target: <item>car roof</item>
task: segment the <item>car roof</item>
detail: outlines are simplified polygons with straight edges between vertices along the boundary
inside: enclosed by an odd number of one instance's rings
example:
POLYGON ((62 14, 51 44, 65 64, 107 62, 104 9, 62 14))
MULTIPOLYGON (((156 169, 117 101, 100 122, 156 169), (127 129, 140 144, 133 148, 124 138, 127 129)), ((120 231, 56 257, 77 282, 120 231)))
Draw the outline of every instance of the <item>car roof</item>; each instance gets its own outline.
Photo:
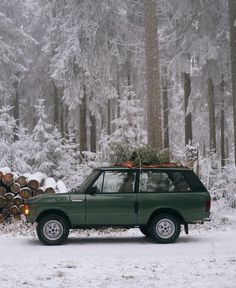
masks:
POLYGON ((116 166, 105 166, 96 168, 95 170, 106 171, 106 170, 115 171, 121 171, 125 170, 125 171, 129 170, 130 171, 147 170, 157 170, 164 171, 162 170, 175 171, 192 171, 192 170, 186 167, 181 166, 171 167, 158 165, 158 166, 151 165, 149 166, 143 166, 137 167, 139 166, 132 167, 116 166))

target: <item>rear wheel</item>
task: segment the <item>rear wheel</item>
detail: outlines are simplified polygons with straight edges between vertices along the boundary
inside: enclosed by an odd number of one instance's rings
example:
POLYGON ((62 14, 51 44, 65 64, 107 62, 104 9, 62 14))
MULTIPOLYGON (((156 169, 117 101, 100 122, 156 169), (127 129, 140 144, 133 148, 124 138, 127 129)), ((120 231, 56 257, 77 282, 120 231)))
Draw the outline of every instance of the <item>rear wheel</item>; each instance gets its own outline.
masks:
POLYGON ((158 214, 152 221, 150 225, 150 233, 153 240, 158 243, 164 243, 166 244, 175 242, 178 238, 180 234, 180 224, 176 217, 170 214, 158 214))
POLYGON ((48 245, 59 245, 63 243, 68 237, 69 231, 69 227, 67 223, 63 217, 59 215, 53 214, 44 217, 40 220, 37 226, 37 234, 39 239, 43 244, 48 245))
POLYGON ((145 226, 139 226, 139 228, 142 233, 143 234, 148 237, 151 237, 151 235, 149 231, 148 226, 144 225, 145 226))

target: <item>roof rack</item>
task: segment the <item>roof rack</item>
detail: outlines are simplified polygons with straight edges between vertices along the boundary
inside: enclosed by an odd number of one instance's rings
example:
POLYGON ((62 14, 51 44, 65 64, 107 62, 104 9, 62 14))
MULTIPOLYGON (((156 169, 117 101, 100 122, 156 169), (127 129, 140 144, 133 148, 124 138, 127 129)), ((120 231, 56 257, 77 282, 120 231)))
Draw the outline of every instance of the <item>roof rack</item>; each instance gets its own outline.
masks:
POLYGON ((113 166, 118 166, 128 168, 136 168, 140 167, 145 168, 170 168, 174 167, 179 168, 187 168, 185 167, 172 162, 164 162, 160 164, 141 165, 136 165, 134 162, 130 161, 126 161, 128 162, 117 163, 113 166))

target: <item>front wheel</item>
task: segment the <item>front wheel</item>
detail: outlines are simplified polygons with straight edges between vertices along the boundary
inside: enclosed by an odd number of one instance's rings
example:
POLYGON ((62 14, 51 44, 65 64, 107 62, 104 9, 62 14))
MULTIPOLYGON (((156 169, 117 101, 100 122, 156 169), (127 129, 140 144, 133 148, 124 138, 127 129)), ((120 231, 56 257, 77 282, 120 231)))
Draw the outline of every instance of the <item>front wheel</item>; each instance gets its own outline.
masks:
POLYGON ((48 245, 59 245, 63 243, 68 237, 69 231, 69 227, 67 223, 63 217, 59 215, 53 214, 44 217, 40 220, 37 226, 37 234, 39 239, 43 244, 48 245))
POLYGON ((151 235, 149 231, 148 226, 144 225, 145 226, 139 226, 139 228, 142 234, 148 237, 151 237, 151 235))
POLYGON ((150 225, 150 233, 153 240, 158 243, 165 243, 163 244, 171 243, 175 242, 178 238, 180 234, 180 224, 176 217, 170 214, 158 214, 152 221, 150 225))

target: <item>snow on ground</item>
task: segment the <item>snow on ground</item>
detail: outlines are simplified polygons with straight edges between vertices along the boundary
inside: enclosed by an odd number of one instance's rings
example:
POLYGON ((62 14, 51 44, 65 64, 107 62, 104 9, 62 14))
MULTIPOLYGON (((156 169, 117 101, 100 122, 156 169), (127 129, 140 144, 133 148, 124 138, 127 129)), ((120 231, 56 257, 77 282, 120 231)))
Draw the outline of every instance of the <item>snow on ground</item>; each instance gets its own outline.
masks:
POLYGON ((165 245, 155 244, 140 233, 138 229, 132 229, 127 231, 105 232, 88 231, 83 232, 75 231, 71 233, 67 242, 61 246, 43 246, 33 233, 19 236, 13 233, 8 233, 0 236, 0 287, 41 287, 70 288, 83 287, 154 287, 158 288, 167 287, 197 287, 232 288, 236 287, 236 232, 233 228, 225 231, 208 231, 198 230, 190 231, 190 235, 185 235, 183 231, 177 243, 165 245))
POLYGON ((140 233, 138 229, 131 229, 127 231, 109 229, 102 231, 86 231, 76 230, 70 233, 68 241, 63 246, 43 246, 35 234, 35 227, 25 225, 20 222, 0 227, 0 288, 26 288, 30 287, 41 288, 64 288, 90 287, 135 288, 140 287, 161 288, 171 287, 182 288, 236 288, 236 210, 227 208, 222 203, 212 202, 212 222, 201 225, 190 225, 190 234, 186 235, 182 232, 179 239, 176 243, 166 245, 156 244, 140 233))

